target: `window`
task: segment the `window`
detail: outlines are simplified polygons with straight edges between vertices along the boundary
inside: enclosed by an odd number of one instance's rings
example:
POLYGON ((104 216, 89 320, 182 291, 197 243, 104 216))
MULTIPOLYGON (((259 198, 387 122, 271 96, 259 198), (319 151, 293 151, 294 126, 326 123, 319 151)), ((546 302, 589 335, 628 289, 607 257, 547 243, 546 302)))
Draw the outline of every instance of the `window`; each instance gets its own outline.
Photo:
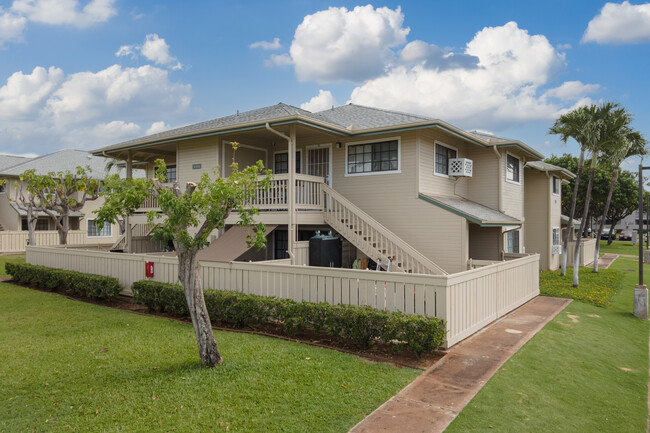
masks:
POLYGON ((506 232, 506 253, 519 253, 519 230, 516 231, 506 232))
POLYGON ((6 184, 7 180, 4 180, 4 182, 0 184, 0 193, 5 193, 6 191, 6 184))
MULTIPOLYGON (((274 154, 274 174, 283 174, 288 173, 288 152, 282 152, 274 154)), ((296 153, 296 173, 301 173, 301 160, 300 153, 298 150, 296 153)))
POLYGON ((176 165, 168 165, 167 168, 167 178, 166 182, 168 183, 172 183, 177 181, 177 170, 176 165))
POLYGON ((558 195, 560 194, 560 180, 557 176, 553 176, 552 178, 553 186, 552 185, 553 190, 553 194, 558 195))
POLYGON ((555 227, 553 228, 552 229, 552 238, 553 246, 561 245, 560 229, 559 227, 555 227))
POLYGON ((399 170, 398 155, 398 140, 388 141, 364 144, 349 145, 347 149, 348 155, 348 163, 347 174, 354 174, 393 171, 399 170))
POLYGON ((93 219, 87 219, 87 237, 112 237, 112 224, 108 223, 105 223, 101 231, 97 228, 95 224, 93 219))
POLYGON ((457 156, 457 151, 437 143, 435 145, 435 157, 434 172, 439 174, 448 175, 449 159, 456 158, 457 156))
POLYGON ((521 182, 520 181, 520 161, 517 157, 507 154, 506 163, 507 163, 507 167, 506 180, 517 183, 521 182))
MULTIPOLYGON (((49 230, 49 219, 45 218, 38 218, 36 223, 35 230, 40 231, 44 231, 49 230)), ((29 230, 28 226, 27 217, 23 217, 21 221, 21 230, 23 231, 27 231, 29 230)))

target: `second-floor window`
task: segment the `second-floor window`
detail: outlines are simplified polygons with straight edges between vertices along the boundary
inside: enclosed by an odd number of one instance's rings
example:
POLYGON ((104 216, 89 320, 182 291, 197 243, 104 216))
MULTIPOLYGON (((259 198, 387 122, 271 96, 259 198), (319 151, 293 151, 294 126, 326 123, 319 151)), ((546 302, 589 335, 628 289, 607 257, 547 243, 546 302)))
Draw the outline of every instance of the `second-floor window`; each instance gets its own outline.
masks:
MULTIPOLYGON (((274 174, 283 174, 288 173, 288 152, 283 152, 274 154, 274 174)), ((295 173, 301 173, 301 160, 300 153, 298 150, 296 153, 296 158, 295 173)))
POLYGON ((516 157, 507 153, 506 163, 507 165, 506 180, 517 183, 521 182, 520 181, 520 160, 516 157))
POLYGON ((177 170, 176 165, 168 165, 167 168, 167 178, 166 182, 171 183, 176 182, 177 180, 177 170))
POLYGON ((448 175, 449 160, 457 157, 457 151, 454 149, 445 146, 438 143, 435 143, 435 157, 434 172, 438 174, 448 175))
POLYGON ((560 181, 559 177, 555 176, 552 177, 553 187, 552 185, 553 190, 553 194, 558 195, 560 194, 560 181))
POLYGON ((381 142, 353 145, 349 145, 347 149, 348 155, 348 161, 347 174, 353 174, 396 171, 399 170, 399 150, 398 140, 390 140, 381 142))

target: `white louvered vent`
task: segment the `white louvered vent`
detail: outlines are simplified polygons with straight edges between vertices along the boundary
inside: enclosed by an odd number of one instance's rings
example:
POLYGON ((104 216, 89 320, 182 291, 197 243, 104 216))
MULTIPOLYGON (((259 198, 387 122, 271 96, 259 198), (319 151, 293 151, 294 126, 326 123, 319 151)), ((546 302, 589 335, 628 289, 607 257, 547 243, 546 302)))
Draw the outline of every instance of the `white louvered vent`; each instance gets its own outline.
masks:
POLYGON ((560 245, 553 245, 552 248, 552 254, 555 255, 561 255, 562 251, 562 246, 560 245))
POLYGON ((449 160, 449 175, 458 177, 462 176, 467 177, 472 177, 473 169, 473 161, 469 159, 465 158, 453 158, 449 160))

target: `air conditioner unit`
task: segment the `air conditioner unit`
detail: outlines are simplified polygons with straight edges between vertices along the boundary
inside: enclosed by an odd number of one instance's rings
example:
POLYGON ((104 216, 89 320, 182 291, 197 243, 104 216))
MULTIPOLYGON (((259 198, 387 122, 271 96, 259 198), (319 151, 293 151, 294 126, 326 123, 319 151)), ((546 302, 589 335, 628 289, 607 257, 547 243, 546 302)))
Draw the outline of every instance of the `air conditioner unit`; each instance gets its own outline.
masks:
POLYGON ((555 255, 561 255, 562 253, 562 246, 560 245, 553 245, 552 248, 552 254, 555 255))
POLYGON ((449 160, 449 165, 448 169, 449 173, 449 176, 464 177, 472 177, 473 167, 473 161, 469 159, 465 158, 453 158, 449 160))

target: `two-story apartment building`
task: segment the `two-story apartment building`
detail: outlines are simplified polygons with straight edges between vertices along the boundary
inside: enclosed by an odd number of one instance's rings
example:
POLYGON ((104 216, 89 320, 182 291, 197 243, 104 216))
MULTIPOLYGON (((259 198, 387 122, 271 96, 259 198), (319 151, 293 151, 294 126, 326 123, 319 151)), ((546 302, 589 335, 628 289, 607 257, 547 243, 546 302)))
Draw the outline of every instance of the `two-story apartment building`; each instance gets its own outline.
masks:
MULTIPOLYGON (((338 234, 343 240, 347 267, 355 259, 367 258, 385 264, 392 258, 392 269, 415 273, 450 274, 465 270, 485 261, 496 261, 525 253, 540 253, 540 268, 555 269, 559 263, 560 209, 561 181, 573 175, 565 170, 542 162, 543 155, 525 143, 476 132, 468 132, 437 119, 350 104, 315 113, 281 103, 276 105, 170 130, 96 150, 93 154, 127 161, 128 168, 138 163, 152 176, 154 159, 163 158, 169 169, 168 180, 183 183, 198 180, 204 172, 227 177, 232 156, 232 142, 238 142, 237 161, 242 167, 261 159, 274 174, 271 190, 259 193, 255 205, 261 209, 259 220, 267 224, 269 241, 266 252, 247 251, 238 227, 212 235, 213 243, 202 255, 205 260, 268 260, 289 257, 296 264, 297 245, 318 230, 338 234)), ((132 227, 146 223, 143 215, 131 218, 132 227)), ((234 224, 238 216, 232 215, 227 223, 234 224)), ((153 199, 146 208, 157 207, 153 199)))
MULTIPOLYGON (((0 155, 0 176, 5 182, 0 188, 0 252, 24 251, 27 237, 27 213, 16 201, 16 193, 22 183, 20 177, 26 170, 34 170, 36 174, 43 175, 52 172, 73 172, 79 167, 90 168, 92 177, 104 179, 107 174, 106 167, 108 159, 94 156, 84 151, 68 149, 32 158, 20 157, 9 155, 0 155)), ((101 198, 87 202, 81 210, 72 213, 70 219, 71 233, 69 243, 108 245, 114 244, 120 235, 120 227, 116 224, 107 224, 100 230, 94 225, 94 212, 103 205, 105 199, 101 198)), ((39 212, 36 227, 38 244, 45 245, 58 243, 55 223, 45 212, 39 212)), ((111 172, 115 173, 119 169, 116 165, 111 172)), ((142 169, 135 173, 142 176, 142 169)))

